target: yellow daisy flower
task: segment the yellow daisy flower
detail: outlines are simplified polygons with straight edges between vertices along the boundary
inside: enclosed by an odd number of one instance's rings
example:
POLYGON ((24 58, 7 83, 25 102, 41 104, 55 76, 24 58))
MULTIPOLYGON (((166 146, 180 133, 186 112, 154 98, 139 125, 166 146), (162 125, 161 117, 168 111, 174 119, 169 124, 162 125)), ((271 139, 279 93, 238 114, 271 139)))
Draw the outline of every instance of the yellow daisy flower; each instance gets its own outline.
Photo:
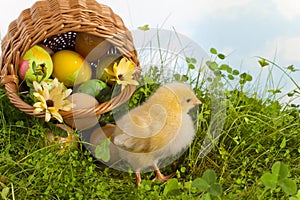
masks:
POLYGON ((116 83, 121 85, 123 87, 121 88, 122 90, 126 87, 125 86, 132 84, 130 85, 138 85, 138 83, 137 81, 133 79, 133 75, 135 72, 135 66, 133 62, 132 61, 125 58, 122 58, 119 63, 115 62, 113 68, 111 69, 105 68, 105 70, 109 75, 113 77, 109 80, 113 81, 117 82, 116 83))
POLYGON ((33 107, 35 108, 33 112, 33 113, 37 114, 44 111, 45 113, 45 120, 46 122, 50 121, 51 117, 52 117, 56 118, 59 122, 63 122, 63 117, 59 114, 59 110, 68 111, 69 111, 75 106, 68 100, 65 99, 71 94, 72 90, 68 89, 64 90, 64 86, 63 83, 58 83, 58 80, 55 78, 52 83, 51 87, 44 81, 41 82, 41 84, 35 81, 33 83, 34 88, 36 92, 32 94, 37 98, 38 102, 34 103, 33 107))

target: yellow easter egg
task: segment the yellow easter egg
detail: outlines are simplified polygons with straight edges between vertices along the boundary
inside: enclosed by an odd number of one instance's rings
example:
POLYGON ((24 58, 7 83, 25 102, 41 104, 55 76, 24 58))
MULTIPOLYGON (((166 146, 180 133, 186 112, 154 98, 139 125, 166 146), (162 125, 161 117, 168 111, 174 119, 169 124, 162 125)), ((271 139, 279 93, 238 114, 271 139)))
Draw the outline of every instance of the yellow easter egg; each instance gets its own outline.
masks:
POLYGON ((57 52, 52 56, 53 66, 53 72, 52 76, 56 78, 65 85, 69 87, 82 83, 90 79, 92 75, 92 71, 91 67, 87 61, 79 54, 73 51, 69 50, 62 50, 57 52))

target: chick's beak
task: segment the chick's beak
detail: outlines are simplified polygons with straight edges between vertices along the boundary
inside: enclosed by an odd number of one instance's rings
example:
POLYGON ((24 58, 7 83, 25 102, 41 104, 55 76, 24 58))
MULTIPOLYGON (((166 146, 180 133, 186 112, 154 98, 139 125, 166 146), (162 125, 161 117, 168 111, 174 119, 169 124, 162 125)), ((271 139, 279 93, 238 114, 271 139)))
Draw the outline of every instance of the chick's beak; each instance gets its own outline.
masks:
POLYGON ((198 99, 197 98, 194 104, 197 105, 199 105, 203 103, 198 99))

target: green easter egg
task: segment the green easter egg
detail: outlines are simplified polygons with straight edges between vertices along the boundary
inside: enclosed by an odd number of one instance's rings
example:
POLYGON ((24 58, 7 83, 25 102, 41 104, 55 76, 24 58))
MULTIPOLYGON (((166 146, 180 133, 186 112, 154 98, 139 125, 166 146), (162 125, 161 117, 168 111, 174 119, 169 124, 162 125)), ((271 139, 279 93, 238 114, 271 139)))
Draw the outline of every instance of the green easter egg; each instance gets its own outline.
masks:
POLYGON ((81 84, 76 91, 82 93, 88 94, 94 97, 98 96, 103 89, 107 87, 107 86, 103 81, 96 79, 91 79, 81 84))

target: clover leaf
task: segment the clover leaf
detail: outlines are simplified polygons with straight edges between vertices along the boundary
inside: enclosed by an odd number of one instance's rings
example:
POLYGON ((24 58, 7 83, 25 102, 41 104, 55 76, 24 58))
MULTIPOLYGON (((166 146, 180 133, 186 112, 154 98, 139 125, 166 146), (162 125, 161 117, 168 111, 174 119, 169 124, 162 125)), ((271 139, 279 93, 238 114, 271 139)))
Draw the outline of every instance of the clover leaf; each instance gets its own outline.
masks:
POLYGON ((261 180, 264 185, 272 190, 274 190, 278 185, 286 194, 291 195, 295 194, 297 191, 297 186, 294 180, 288 178, 289 170, 287 165, 279 161, 278 161, 272 165, 271 173, 269 172, 264 173, 261 178, 261 180))

